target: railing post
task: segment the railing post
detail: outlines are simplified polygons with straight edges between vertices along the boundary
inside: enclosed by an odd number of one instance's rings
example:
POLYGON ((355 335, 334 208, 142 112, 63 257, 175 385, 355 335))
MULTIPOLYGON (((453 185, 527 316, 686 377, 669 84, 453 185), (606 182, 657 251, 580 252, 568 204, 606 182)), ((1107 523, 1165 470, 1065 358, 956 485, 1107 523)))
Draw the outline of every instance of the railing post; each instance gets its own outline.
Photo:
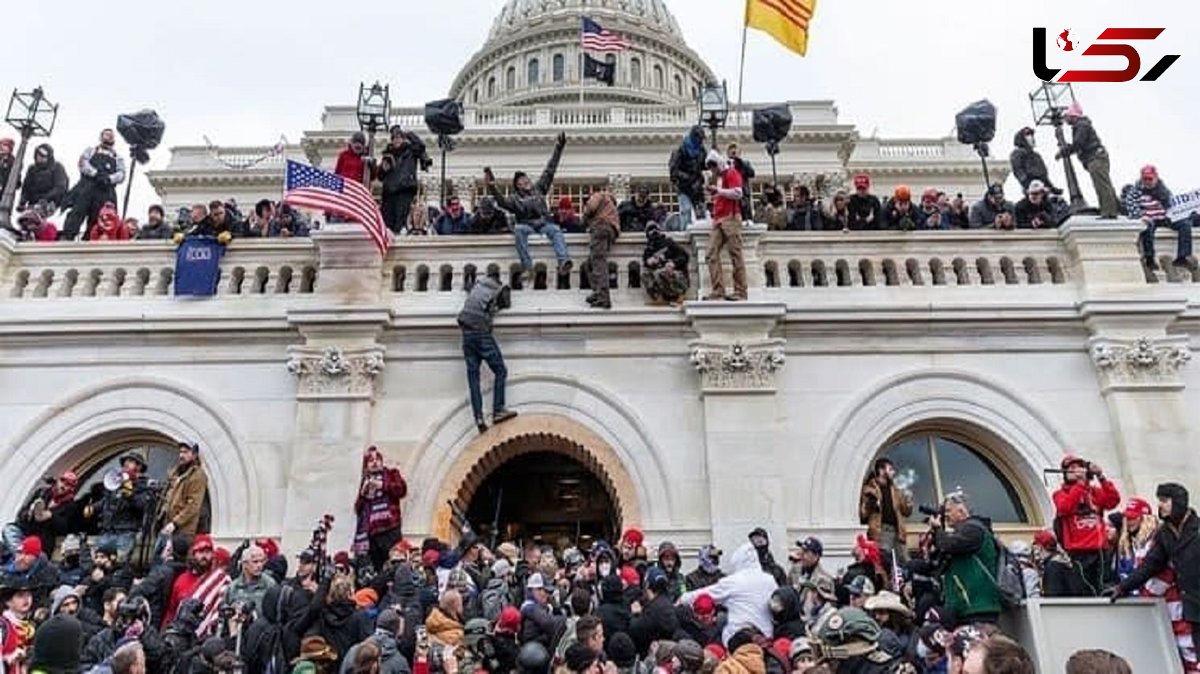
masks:
MULTIPOLYGON (((743 255, 746 268, 748 297, 751 301, 760 298, 765 286, 765 276, 759 252, 760 243, 767 230, 765 225, 748 222, 743 224, 743 255)), ((692 262, 698 275, 698 297, 703 298, 712 292, 707 264, 707 255, 712 238, 713 228, 711 220, 695 221, 687 231, 688 240, 692 246, 692 262)), ((721 258, 726 290, 732 293, 732 270, 727 251, 722 251, 721 258)))

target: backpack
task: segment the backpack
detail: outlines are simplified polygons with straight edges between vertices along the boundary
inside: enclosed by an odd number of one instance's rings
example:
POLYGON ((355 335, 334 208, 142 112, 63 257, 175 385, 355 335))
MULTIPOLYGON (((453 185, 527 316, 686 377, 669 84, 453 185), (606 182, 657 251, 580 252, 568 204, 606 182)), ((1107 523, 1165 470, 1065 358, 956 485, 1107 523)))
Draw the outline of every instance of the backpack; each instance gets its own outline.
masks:
POLYGON ((508 589, 504 584, 496 587, 487 587, 481 594, 481 598, 480 603, 482 612, 482 616, 490 622, 495 622, 498 618, 504 607, 508 601, 508 589))
POLYGON ((992 543, 996 547, 997 569, 995 574, 989 571, 979 558, 975 557, 976 562, 981 568, 998 591, 1002 608, 1006 610, 1017 608, 1026 597, 1023 571, 1018 558, 1010 553, 993 534, 992 543))

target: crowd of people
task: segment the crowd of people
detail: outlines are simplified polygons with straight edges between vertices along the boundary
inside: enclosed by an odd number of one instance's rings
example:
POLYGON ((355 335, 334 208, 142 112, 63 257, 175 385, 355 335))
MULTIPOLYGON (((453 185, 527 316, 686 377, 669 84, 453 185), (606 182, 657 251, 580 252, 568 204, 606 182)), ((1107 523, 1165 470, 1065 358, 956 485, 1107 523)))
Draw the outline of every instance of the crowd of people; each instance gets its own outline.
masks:
MULTIPOLYGON (((651 674, 907 673, 990 674, 1036 672, 1030 655, 997 628, 1001 614, 1027 599, 1042 596, 1104 597, 1149 596, 1165 599, 1186 672, 1200 671, 1192 638, 1200 608, 1193 599, 1200 591, 1199 522, 1183 486, 1164 483, 1156 492, 1157 507, 1137 497, 1117 511, 1122 497, 1100 467, 1073 454, 1064 458, 1053 529, 1003 546, 987 518, 972 512, 968 496, 956 491, 928 513, 919 545, 911 552, 906 541, 913 496, 895 484, 896 466, 881 458, 863 484, 859 513, 866 530, 855 542, 852 563, 836 572, 826 564, 824 542, 810 535, 791 545, 785 566, 774 559, 768 532, 755 528, 722 566, 723 552, 711 544, 700 547, 693 568, 670 540, 652 542, 637 528, 626 529, 614 546, 597 539, 584 548, 575 541, 483 541, 465 522, 459 541, 405 539, 401 503, 408 493, 406 480, 373 446, 363 456, 352 545, 342 552, 329 550, 330 517, 318 524, 308 547, 288 556, 273 539, 246 540, 232 552, 216 544, 202 518, 206 486, 199 445, 181 441, 178 462, 160 484, 148 479, 144 457, 129 453, 96 487, 78 495, 79 477, 67 472, 39 488, 4 532, 0 580, 0 672, 7 674, 266 672, 651 674)), ((1129 672, 1128 665, 1110 652, 1078 652, 1066 672, 1094 674, 1129 672)))
MULTIPOLYGON (((613 199, 606 186, 595 186, 578 206, 569 195, 555 195, 554 180, 567 138, 560 133, 551 159, 537 182, 518 170, 508 188, 501 190, 489 168, 483 171, 484 194, 470 213, 459 195, 451 195, 444 204, 430 205, 418 174, 433 166, 425 144, 417 134, 394 125, 379 159, 373 157, 364 134, 356 132, 336 159, 334 171, 339 176, 379 190, 384 223, 397 235, 487 235, 512 233, 523 269, 533 268, 527 240, 538 233, 551 241, 560 274, 572 267, 563 234, 594 233, 589 259, 598 263, 619 234, 686 230, 693 222, 713 216, 714 242, 707 264, 711 272, 721 249, 728 249, 735 271, 734 290, 726 295, 718 278, 712 285, 724 299, 745 299, 736 276, 741 270, 741 223, 754 220, 773 230, 820 231, 996 229, 1043 229, 1059 227, 1073 213, 1037 150, 1034 128, 1017 130, 1009 163, 1022 191, 1017 201, 1009 200, 1001 183, 992 184, 983 198, 971 204, 934 186, 917 191, 903 184, 882 197, 872 193, 869 174, 853 175, 853 190, 828 190, 824 184, 793 186, 789 196, 775 184, 761 185, 761 199, 752 199, 753 166, 733 143, 722 152, 706 146, 703 128, 692 127, 667 161, 668 179, 677 197, 677 213, 651 200, 648 188, 638 187, 627 201, 600 208, 613 199), (591 202, 594 192, 608 195, 591 202)), ((150 206, 145 224, 117 215, 115 187, 125 181, 125 162, 115 151, 114 131, 105 128, 96 146, 85 149, 78 161, 80 179, 73 187, 50 145, 39 145, 20 185, 14 234, 30 241, 168 239, 195 234, 219 236, 226 242, 238 238, 306 236, 313 226, 302 213, 269 199, 256 203, 252 214, 244 216, 233 199, 196 205, 168 219, 161 206, 150 206), (61 229, 50 220, 60 209, 68 212, 61 229)), ((1111 219, 1123 214, 1146 225, 1136 245, 1147 270, 1159 269, 1154 246, 1154 231, 1168 227, 1179 234, 1173 264, 1195 272, 1191 229, 1200 223, 1200 213, 1173 219, 1169 216, 1172 195, 1150 164, 1117 195, 1109 175, 1109 156, 1090 120, 1075 103, 1064 114, 1073 138, 1055 157, 1077 156, 1090 176, 1100 202, 1100 218, 1111 219)), ((0 139, 0 185, 13 170, 12 139, 0 139)))

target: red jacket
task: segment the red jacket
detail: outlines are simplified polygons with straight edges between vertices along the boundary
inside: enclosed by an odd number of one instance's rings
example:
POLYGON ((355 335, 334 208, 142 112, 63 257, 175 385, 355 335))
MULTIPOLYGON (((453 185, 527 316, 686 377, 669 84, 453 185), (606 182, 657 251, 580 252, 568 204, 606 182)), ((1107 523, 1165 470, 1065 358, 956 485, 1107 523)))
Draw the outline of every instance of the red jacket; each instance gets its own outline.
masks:
POLYGON ((335 173, 345 179, 363 183, 366 169, 365 158, 357 154, 351 149, 347 147, 340 152, 337 158, 335 169, 335 173))
POLYGON ((1105 478, 1097 487, 1080 482, 1065 484, 1053 494, 1057 517, 1060 521, 1059 531, 1061 547, 1068 552, 1083 552, 1104 550, 1107 546, 1105 511, 1118 507, 1121 496, 1113 483, 1105 478))
POLYGON ((361 516, 366 511, 368 534, 372 535, 395 528, 402 524, 400 501, 407 493, 407 485, 399 470, 392 468, 388 468, 383 471, 383 481, 381 489, 371 496, 364 496, 361 488, 355 504, 355 512, 361 516))

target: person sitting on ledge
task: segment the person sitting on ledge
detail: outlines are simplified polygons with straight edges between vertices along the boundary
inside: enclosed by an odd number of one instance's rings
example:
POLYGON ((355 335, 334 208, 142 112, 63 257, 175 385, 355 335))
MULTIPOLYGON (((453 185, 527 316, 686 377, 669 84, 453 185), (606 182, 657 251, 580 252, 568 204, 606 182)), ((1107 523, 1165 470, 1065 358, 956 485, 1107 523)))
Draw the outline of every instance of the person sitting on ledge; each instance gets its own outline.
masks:
POLYGON ((462 206, 461 200, 456 196, 452 196, 447 199, 446 209, 437 220, 434 227, 437 235, 462 235, 471 233, 472 219, 462 206))
POLYGON ((1005 230, 1013 229, 1015 224, 1014 213, 1014 205, 1005 199, 1003 186, 999 183, 993 183, 989 188, 985 196, 971 207, 969 215, 969 229, 991 228, 1005 230))
POLYGON ((644 284, 651 304, 678 304, 682 302, 689 288, 689 254, 685 248, 662 232, 658 225, 652 223, 646 230, 647 244, 643 254, 644 284))
POLYGON ((564 233, 569 234, 585 233, 585 229, 584 224, 575 210, 572 198, 568 195, 562 195, 558 202, 557 208, 554 214, 554 223, 558 225, 564 233))
POLYGON ((478 235, 499 234, 509 232, 509 226, 507 217, 505 213, 497 209, 495 200, 489 196, 485 196, 480 199, 476 213, 471 220, 469 233, 478 235))
POLYGON ((484 168, 484 180, 486 189, 500 207, 513 213, 516 219, 514 230, 517 251, 522 267, 522 280, 533 271, 533 264, 528 241, 532 234, 541 233, 551 241, 558 263, 557 274, 561 276, 569 273, 573 265, 568 252, 562 229, 553 222, 547 205, 546 196, 551 187, 567 141, 566 133, 559 133, 554 150, 539 180, 535 184, 525 172, 517 171, 513 178, 513 195, 505 196, 496 188, 494 175, 489 167, 484 168))
POLYGON ((628 232, 634 231, 639 232, 646 231, 649 225, 653 223, 662 224, 658 206, 650 199, 649 190, 643 186, 638 188, 633 198, 622 202, 619 207, 621 231, 628 232))
POLYGON ((303 219, 291 206, 284 204, 278 210, 275 218, 271 221, 268 234, 272 238, 309 237, 309 228, 303 219))
POLYGON ((1015 209, 1017 228, 1026 229, 1037 229, 1056 228, 1069 217, 1069 208, 1064 201, 1051 195, 1047 186, 1040 181, 1035 179, 1029 183, 1027 196, 1016 204, 1015 209))
POLYGON ((1195 271, 1197 262, 1193 259, 1192 228, 1200 223, 1200 215, 1192 214, 1188 219, 1173 222, 1168 215, 1172 193, 1159 178, 1156 166, 1146 165, 1141 169, 1140 178, 1125 194, 1125 205, 1130 219, 1140 219, 1145 227, 1138 240, 1142 260, 1147 269, 1156 270, 1160 268, 1155 257, 1155 233, 1159 226, 1174 230, 1178 235, 1177 250, 1173 265, 1195 271))

